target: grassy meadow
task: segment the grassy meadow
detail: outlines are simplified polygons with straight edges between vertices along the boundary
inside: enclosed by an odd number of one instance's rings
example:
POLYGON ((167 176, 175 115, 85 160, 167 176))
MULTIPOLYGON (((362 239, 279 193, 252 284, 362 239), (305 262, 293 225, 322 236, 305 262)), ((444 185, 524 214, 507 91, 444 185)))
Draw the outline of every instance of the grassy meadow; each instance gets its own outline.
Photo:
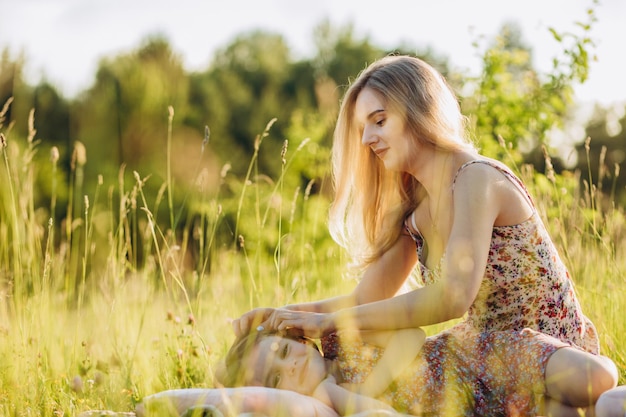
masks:
MULTIPOLYGON (((145 395, 172 388, 212 386, 211 370, 234 338, 228 321, 255 306, 274 306, 346 293, 355 283, 346 276, 346 258, 330 239, 326 227, 326 215, 330 199, 326 192, 312 192, 321 185, 303 184, 290 176, 289 165, 309 151, 306 141, 294 137, 275 158, 283 173, 276 179, 259 174, 254 154, 246 176, 236 178, 223 166, 211 189, 202 186, 203 170, 198 169, 191 184, 176 183, 170 172, 171 123, 162 172, 133 173, 120 166, 119 178, 98 178, 96 187, 84 192, 84 169, 91 157, 78 143, 73 150, 68 178, 60 174, 58 149, 50 149, 50 157, 41 157, 46 145, 38 142, 31 115, 31 134, 26 138, 13 138, 9 126, 0 126, 2 132, 0 186, 0 416, 71 416, 88 409, 130 410, 145 395), (43 198, 35 191, 44 186, 51 197, 43 198)), ((586 180, 581 187, 575 173, 543 175, 523 166, 516 169, 529 186, 576 283, 582 305, 599 330, 604 352, 619 364, 622 383, 626 383, 626 295, 626 257, 624 211, 609 204, 601 186, 602 173, 580 173, 586 180)), ((264 139, 272 134, 269 128, 257 138, 256 152, 262 152, 264 139)), ((207 133, 206 141, 197 147, 210 146, 207 133)), ((444 326, 428 328, 431 333, 444 326)))

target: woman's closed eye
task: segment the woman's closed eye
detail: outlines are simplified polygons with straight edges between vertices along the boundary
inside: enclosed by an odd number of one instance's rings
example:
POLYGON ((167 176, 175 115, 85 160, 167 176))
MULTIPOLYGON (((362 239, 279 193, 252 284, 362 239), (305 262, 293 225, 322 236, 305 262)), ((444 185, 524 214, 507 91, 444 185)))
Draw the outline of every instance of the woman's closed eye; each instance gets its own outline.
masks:
POLYGON ((381 127, 384 126, 385 122, 386 122, 386 118, 382 118, 378 119, 375 123, 377 123, 375 124, 381 127))

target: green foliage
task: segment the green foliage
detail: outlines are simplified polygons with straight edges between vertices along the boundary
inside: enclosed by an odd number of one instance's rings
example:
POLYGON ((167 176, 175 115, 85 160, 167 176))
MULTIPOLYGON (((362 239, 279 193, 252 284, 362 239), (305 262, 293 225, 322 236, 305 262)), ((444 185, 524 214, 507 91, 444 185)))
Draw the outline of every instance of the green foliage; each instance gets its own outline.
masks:
POLYGON ((576 169, 584 173, 582 177, 587 187, 591 184, 596 184, 593 193, 603 195, 607 198, 600 202, 602 207, 615 203, 623 207, 626 206, 626 177, 620 173, 620 168, 626 160, 626 150, 623 146, 626 142, 626 106, 618 107, 616 106, 612 109, 595 108, 595 113, 586 129, 586 140, 576 146, 577 160, 576 169))
MULTIPOLYGON (((30 413, 41 415, 71 414, 88 409, 130 410, 145 395, 163 390, 185 387, 212 387, 212 372, 232 340, 228 320, 257 305, 277 305, 331 296, 347 291, 353 282, 341 279, 344 261, 340 251, 328 236, 325 223, 328 198, 299 188, 298 171, 291 171, 301 157, 305 158, 312 140, 280 155, 281 174, 275 178, 259 175, 240 178, 224 169, 218 194, 210 194, 198 186, 188 198, 189 213, 196 213, 195 221, 183 224, 188 243, 155 225, 152 212, 160 197, 147 195, 144 185, 153 179, 136 176, 134 183, 120 184, 120 194, 125 196, 119 206, 99 207, 106 221, 99 225, 98 215, 89 211, 80 227, 73 230, 75 240, 89 239, 92 250, 75 252, 79 265, 91 265, 86 281, 80 269, 72 279, 79 285, 74 293, 64 290, 68 262, 60 248, 68 244, 64 235, 60 247, 42 245, 45 238, 28 226, 19 236, 2 221, 1 240, 18 244, 2 246, 3 276, 32 282, 32 290, 7 293, 0 299, 0 330, 5 341, 0 347, 0 408, 15 416, 30 413), (133 261, 130 224, 138 224, 136 233, 143 235, 145 264, 140 270, 133 261), (32 246, 45 252, 45 262, 30 266, 28 270, 14 260, 26 258, 32 246), (215 231, 222 227, 231 231, 231 241, 220 241, 215 231), (107 261, 96 266, 92 259, 102 251, 107 261)), ((616 347, 624 345, 625 328, 619 312, 626 307, 618 289, 623 287, 626 254, 622 244, 625 218, 623 210, 599 211, 574 175, 538 174, 528 165, 523 165, 519 173, 531 190, 539 210, 566 259, 585 309, 599 328, 605 352, 625 371, 626 359, 616 347)), ((18 149, 5 137, 9 146, 1 148, 12 173, 12 159, 20 160, 31 151, 18 149)), ((28 178, 16 182, 4 169, 0 190, 21 190, 28 178)), ((13 208, 3 197, 0 215, 5 220, 13 208)), ((25 221, 35 224, 46 221, 27 211, 25 221)), ((259 138, 272 136, 271 123, 259 138)), ((250 161, 250 173, 256 172, 256 161, 250 161)))
MULTIPOLYGON (((197 74, 192 78, 193 92, 192 98, 195 108, 193 118, 199 128, 209 124, 215 140, 213 148, 222 160, 231 164, 235 173, 242 174, 253 149, 255 136, 271 118, 279 120, 276 124, 277 140, 269 139, 263 153, 258 156, 263 171, 269 174, 277 174, 274 156, 279 154, 282 143, 281 138, 296 98, 291 92, 286 91, 290 82, 292 68, 286 43, 281 36, 254 32, 247 35, 242 35, 226 48, 216 53, 213 64, 209 70, 202 74, 197 74)), ((306 100, 303 105, 310 107, 312 101, 306 100)))
MULTIPOLYGON (((549 145, 549 136, 551 129, 560 127, 572 104, 572 94, 574 83, 585 82, 588 72, 590 57, 589 49, 594 46, 589 34, 596 20, 593 9, 588 9, 588 22, 575 24, 582 33, 558 33, 555 29, 551 29, 554 39, 562 49, 561 53, 554 58, 551 71, 545 74, 540 73, 532 67, 531 49, 522 42, 520 29, 513 24, 504 25, 498 37, 482 51, 483 70, 479 78, 472 81, 476 87, 463 102, 465 112, 473 117, 472 127, 475 137, 486 154, 499 158, 504 156, 498 144, 503 140, 510 144, 518 155, 515 159, 519 163, 522 154, 527 153, 539 146, 549 145)), ((480 48, 479 43, 475 42, 475 47, 480 48)))
POLYGON ((119 56, 112 60, 104 59, 100 64, 95 83, 92 87, 77 104, 76 109, 80 114, 75 137, 80 139, 94 155, 99 155, 88 168, 87 177, 94 178, 99 174, 115 178, 120 165, 126 165, 130 174, 134 170, 151 172, 165 163, 167 107, 171 106, 184 113, 187 104, 188 84, 181 60, 171 49, 168 42, 161 38, 149 38, 136 52, 119 56))
POLYGON ((352 79, 370 63, 384 55, 384 51, 374 45, 367 39, 355 39, 353 26, 349 25, 342 28, 335 28, 326 20, 315 29, 314 37, 318 52, 314 62, 317 71, 317 75, 332 78, 340 87, 346 87, 352 79))

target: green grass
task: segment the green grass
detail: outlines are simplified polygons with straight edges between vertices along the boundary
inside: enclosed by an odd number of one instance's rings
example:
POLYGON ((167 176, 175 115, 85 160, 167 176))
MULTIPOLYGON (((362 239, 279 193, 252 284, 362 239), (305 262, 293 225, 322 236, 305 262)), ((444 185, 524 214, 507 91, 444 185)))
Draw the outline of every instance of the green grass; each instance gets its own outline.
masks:
MULTIPOLYGON (((101 178, 93 189, 85 192, 83 169, 88 162, 76 152, 67 184, 58 173, 57 160, 36 157, 38 146, 31 120, 31 135, 23 140, 11 138, 10 129, 3 129, 0 178, 0 415, 31 416, 69 416, 88 409, 131 410, 142 397, 165 389, 212 386, 212 368, 234 338, 228 321, 255 306, 275 306, 347 293, 354 283, 343 278, 345 261, 339 249, 331 242, 326 229, 326 213, 329 201, 323 194, 309 195, 310 188, 289 180, 291 162, 307 149, 304 143, 275 157, 283 175, 274 179, 260 176, 254 157, 246 178, 235 178, 223 169, 216 189, 209 191, 188 185, 176 185, 168 168, 161 173, 120 173, 120 178, 108 183, 101 178), (37 179, 47 177, 51 198, 44 201, 37 194, 37 179), (60 225, 53 222, 62 200, 68 214, 60 225), (165 176, 165 184, 152 184, 150 174, 165 176), (179 216, 182 208, 195 217, 183 221, 179 216)), ((626 298, 623 294, 626 277, 623 210, 600 206, 601 196, 583 192, 574 177, 559 176, 553 181, 527 170, 522 170, 540 209, 569 266, 584 310, 598 326, 605 353, 616 361, 623 376, 626 372, 626 298)), ((259 144, 268 134, 267 130, 259 136, 259 144)))

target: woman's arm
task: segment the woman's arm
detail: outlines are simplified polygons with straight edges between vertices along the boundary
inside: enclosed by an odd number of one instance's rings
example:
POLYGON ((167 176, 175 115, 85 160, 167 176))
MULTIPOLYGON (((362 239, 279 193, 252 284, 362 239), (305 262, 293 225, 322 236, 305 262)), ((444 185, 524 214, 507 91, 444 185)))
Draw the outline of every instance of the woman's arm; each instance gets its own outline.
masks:
POLYGON ((474 301, 476 297, 485 273, 493 228, 497 218, 518 205, 527 205, 516 189, 513 193, 503 187, 510 187, 510 182, 502 178, 502 174, 491 168, 476 163, 476 167, 469 167, 458 177, 453 198, 453 213, 450 233, 446 242, 445 253, 441 266, 441 277, 437 282, 393 298, 342 310, 331 314, 325 319, 339 326, 344 322, 350 323, 360 329, 388 329, 426 326, 462 317, 474 301))
MULTIPOLYGON (((458 177, 453 200, 453 216, 441 266, 441 278, 437 282, 392 298, 385 289, 397 288, 397 275, 392 275, 389 287, 384 286, 386 275, 384 269, 376 270, 377 274, 369 275, 369 268, 353 295, 358 305, 327 314, 304 313, 283 310, 271 315, 268 321, 268 328, 283 329, 293 327, 303 329, 305 335, 316 337, 337 329, 354 328, 365 330, 387 330, 422 327, 462 317, 474 302, 485 272, 493 227, 497 218, 499 222, 515 210, 518 220, 527 218, 528 212, 519 211, 520 207, 527 209, 527 203, 517 190, 510 190, 511 185, 498 171, 477 165, 468 168, 458 177), (377 291, 383 295, 376 298, 377 291)), ((382 264, 393 267, 393 261, 400 262, 400 257, 391 255, 386 263, 386 254, 381 258, 382 264)), ((403 247, 400 242, 393 247, 403 247)), ((398 241, 404 241, 407 237, 401 237, 398 241)))
POLYGON ((401 234, 396 242, 382 256, 367 267, 361 277, 358 284, 350 295, 338 297, 320 301, 286 306, 291 310, 321 313, 328 313, 392 297, 398 292, 417 263, 416 245, 411 237, 405 234, 401 234))
POLYGON ((402 234, 398 240, 385 254, 366 269, 358 284, 351 294, 326 299, 319 301, 289 305, 279 309, 273 308, 256 308, 244 314, 232 323, 235 334, 239 336, 248 332, 250 328, 262 325, 266 328, 274 328, 271 322, 273 317, 293 311, 298 312, 329 313, 394 296, 402 286, 417 262, 417 258, 415 244, 409 236, 402 234))
POLYGON ((266 329, 273 329, 284 330, 290 328, 300 329, 304 335, 315 338, 319 338, 331 332, 356 329, 363 330, 394 330, 419 327, 443 322, 461 317, 472 302, 467 303, 467 307, 464 311, 457 306, 466 304, 451 299, 460 295, 464 301, 466 296, 472 296, 471 300, 475 299, 476 293, 469 293, 461 294, 461 289, 451 287, 443 280, 392 298, 343 309, 333 313, 316 313, 279 309, 275 310, 263 324, 266 329))

